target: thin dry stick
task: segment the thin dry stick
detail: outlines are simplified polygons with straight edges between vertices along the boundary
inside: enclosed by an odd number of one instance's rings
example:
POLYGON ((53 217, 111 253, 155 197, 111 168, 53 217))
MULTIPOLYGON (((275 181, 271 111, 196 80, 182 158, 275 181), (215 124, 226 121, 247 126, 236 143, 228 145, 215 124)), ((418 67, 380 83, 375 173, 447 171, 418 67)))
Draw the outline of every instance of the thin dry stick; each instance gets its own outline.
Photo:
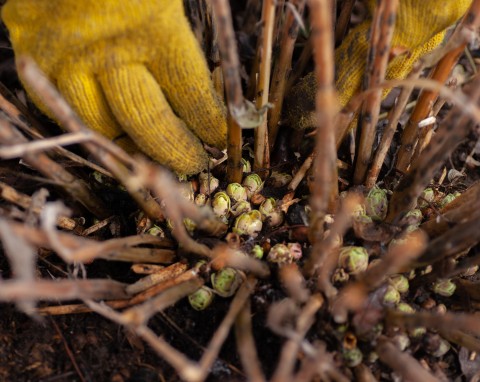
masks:
POLYGON ((83 142, 90 141, 93 137, 83 132, 78 132, 74 133, 68 133, 57 137, 49 138, 45 138, 40 141, 36 141, 13 145, 14 146, 0 148, 0 158, 5 159, 11 159, 23 156, 31 152, 43 151, 60 146, 76 144, 83 142))
POLYGON ((428 265, 459 253, 477 244, 480 240, 478 233, 480 230, 480 212, 477 211, 476 213, 472 214, 470 219, 463 223, 458 224, 435 239, 430 243, 425 252, 418 260, 416 266, 421 266, 428 265))
POLYGON ((312 56, 312 52, 313 48, 312 43, 312 38, 310 37, 305 43, 305 44, 299 58, 298 59, 285 86, 285 94, 288 94, 290 90, 298 81, 301 76, 304 72, 312 56))
POLYGON ((421 227, 430 237, 437 237, 444 233, 451 228, 452 223, 454 224, 463 222, 468 219, 471 219, 472 211, 480 211, 480 181, 478 181, 468 188, 468 189, 452 202, 448 204, 440 211, 441 215, 432 217, 430 220, 422 224, 421 227))
MULTIPOLYGON (((257 54, 261 52, 260 57, 258 84, 256 91, 256 103, 257 109, 261 109, 268 103, 271 71, 271 62, 273 39, 273 33, 275 17, 275 10, 276 6, 274 0, 264 0, 262 11, 262 36, 257 47, 257 54)), ((254 169, 262 178, 266 177, 268 169, 270 165, 270 153, 268 140, 267 119, 266 115, 261 124, 255 129, 254 158, 254 169)))
POLYGON ((414 163, 419 157, 421 153, 430 142, 433 136, 433 131, 435 124, 437 115, 446 102, 444 99, 438 99, 435 103, 429 118, 420 122, 418 126, 420 130, 418 134, 418 141, 415 147, 414 153, 411 159, 411 163, 414 163), (423 124, 431 118, 434 122, 427 125, 423 124))
MULTIPOLYGON (((395 106, 390 111, 387 118, 388 120, 388 124, 385 129, 380 143, 376 152, 366 179, 366 187, 371 189, 375 185, 386 156, 389 150, 401 116, 404 111, 413 90, 413 86, 405 86, 398 97, 395 106)), ((423 65, 419 65, 411 71, 408 77, 409 80, 414 80, 418 78, 423 70, 423 65)))
MULTIPOLYGON (((6 184, 0 181, 0 197, 16 205, 28 210, 32 207, 32 199, 30 196, 23 194, 6 184)), ((57 224, 60 228, 67 230, 71 230, 76 229, 77 225, 76 221, 70 218, 63 216, 58 218, 57 224)), ((33 208, 33 213, 37 214, 37 215, 41 213, 41 208, 33 208)))
MULTIPOLYGON (((393 33, 396 16, 399 0, 390 0, 377 2, 378 6, 375 11, 373 18, 372 25, 371 38, 372 42, 367 55, 368 59, 366 71, 366 79, 367 87, 375 86, 384 80, 389 58, 390 46, 393 33)), ((365 179, 367 171, 371 158, 381 101, 382 91, 377 89, 368 96, 363 106, 362 115, 362 121, 359 144, 357 148, 356 166, 353 179, 355 184, 361 184, 365 179)))
MULTIPOLYGON (((273 105, 273 109, 269 110, 268 115, 268 139, 271 151, 273 149, 278 131, 280 118, 282 110, 285 91, 285 85, 291 71, 291 65, 293 52, 298 34, 299 26, 298 22, 291 8, 287 6, 287 16, 284 22, 282 31, 281 40, 279 44, 280 48, 279 58, 274 67, 270 97, 270 101, 273 105)), ((295 9, 300 17, 303 13, 305 4, 305 0, 293 0, 288 3, 295 9)))
POLYGON ((336 159, 334 115, 338 107, 334 84, 334 60, 333 29, 331 13, 332 5, 331 1, 311 0, 309 4, 311 21, 313 30, 312 41, 314 48, 315 74, 318 86, 316 97, 316 109, 318 125, 316 136, 315 155, 313 168, 314 172, 314 182, 312 195, 310 201, 312 212, 311 237, 318 240, 323 231, 321 227, 326 213, 334 209, 338 192, 338 179, 336 159))
POLYGON ((338 46, 342 41, 345 35, 349 25, 351 14, 356 0, 344 0, 341 4, 342 8, 341 9, 340 14, 337 20, 335 31, 335 45, 338 46))
MULTIPOLYGON (((38 132, 39 126, 38 122, 30 116, 25 106, 19 102, 9 90, 0 82, 0 109, 4 111, 14 124, 20 128, 23 131, 32 137, 40 140, 44 138, 43 135, 38 132)), ((53 150, 61 155, 62 155, 75 162, 90 168, 112 178, 110 173, 103 168, 67 150, 62 147, 58 147, 53 150)))
MULTIPOLYGON (((72 196, 74 200, 78 200, 81 204, 95 216, 102 218, 108 216, 108 212, 103 203, 90 189, 87 183, 73 175, 60 165, 48 157, 45 153, 37 152, 28 152, 23 158, 27 164, 34 168, 48 178, 56 182, 67 192, 72 196)), ((0 119, 0 140, 7 145, 13 145, 26 142, 26 138, 21 134, 9 123, 6 120, 0 119)))
POLYGON ((245 107, 242 90, 240 76, 240 65, 232 22, 230 6, 227 0, 211 0, 215 18, 218 23, 218 28, 223 32, 219 34, 218 43, 221 57, 226 91, 226 95, 229 113, 227 119, 228 124, 227 141, 227 152, 228 156, 227 167, 227 178, 229 182, 241 182, 243 170, 241 162, 242 135, 241 128, 237 120, 236 116, 244 112, 245 107))
POLYGON ((322 307, 324 300, 319 293, 310 297, 305 306, 300 313, 297 319, 296 325, 296 329, 294 333, 294 338, 290 338, 284 345, 282 349, 278 365, 271 379, 273 382, 285 382, 292 381, 294 368, 302 341, 315 320, 315 313, 322 307))
POLYGON ((132 197, 150 217, 156 220, 163 220, 163 215, 159 204, 150 196, 148 192, 137 184, 132 185, 129 181, 130 175, 124 164, 131 166, 134 165, 134 160, 119 147, 104 137, 92 131, 82 123, 76 114, 44 75, 35 63, 31 59, 24 57, 17 58, 18 65, 17 66, 24 79, 33 90, 41 97, 43 102, 50 110, 60 123, 67 131, 74 132, 84 131, 95 136, 95 143, 84 142, 85 147, 89 150, 94 157, 114 174, 117 179, 125 186, 132 197))
POLYGON ((2 281, 0 284, 0 301, 5 302, 13 302, 39 300, 47 300, 54 301, 71 300, 87 298, 96 299, 119 299, 128 298, 125 288, 125 284, 106 279, 90 279, 86 280, 60 280, 56 281, 38 280, 29 282, 13 280, 2 281))
MULTIPOLYGON (((425 90, 421 94, 411 115, 403 131, 401 139, 401 145, 398 153, 396 167, 400 172, 406 172, 410 164, 411 158, 414 152, 418 136, 418 124, 429 115, 435 101, 438 96, 438 92, 425 90)), ((453 68, 456 64, 460 56, 463 52, 466 44, 463 44, 447 54, 438 64, 432 72, 431 78, 438 81, 440 83, 444 83, 448 78, 453 68)))
POLYGON ((408 173, 404 176, 395 190, 391 198, 389 205, 389 210, 386 221, 391 223, 402 218, 404 214, 414 207, 417 199, 433 177, 435 173, 442 165, 445 160, 459 143, 464 139, 469 132, 472 124, 469 116, 463 110, 469 110, 473 108, 472 104, 476 105, 480 98, 480 76, 476 75, 473 80, 472 83, 465 87, 465 93, 469 99, 466 105, 459 105, 452 109, 438 129, 436 134, 431 143, 422 153, 417 162, 410 168, 408 173))
POLYGON ((237 347, 240 358, 248 380, 254 382, 260 382, 265 381, 265 377, 262 371, 260 362, 258 358, 254 338, 252 333, 251 312, 251 306, 250 301, 247 301, 237 317, 235 323, 235 336, 237 343, 237 347))
MULTIPOLYGON (((401 146, 398 155, 396 169, 402 172, 406 172, 410 164, 411 157, 416 144, 418 123, 427 117, 438 95, 438 92, 424 90, 421 95, 411 116, 403 132, 401 140, 401 146)), ((480 22, 480 0, 474 0, 469 10, 457 28, 455 32, 465 43, 459 45, 445 55, 437 65, 432 73, 431 78, 438 81, 443 84, 448 78, 451 72, 465 48, 467 40, 470 36, 462 31, 474 30, 478 29, 480 22)))
POLYGON ((381 338, 379 341, 376 349, 381 361, 386 364, 402 377, 406 380, 428 382, 438 382, 440 381, 431 374, 414 358, 410 355, 402 351, 394 344, 389 340, 385 338, 381 338))

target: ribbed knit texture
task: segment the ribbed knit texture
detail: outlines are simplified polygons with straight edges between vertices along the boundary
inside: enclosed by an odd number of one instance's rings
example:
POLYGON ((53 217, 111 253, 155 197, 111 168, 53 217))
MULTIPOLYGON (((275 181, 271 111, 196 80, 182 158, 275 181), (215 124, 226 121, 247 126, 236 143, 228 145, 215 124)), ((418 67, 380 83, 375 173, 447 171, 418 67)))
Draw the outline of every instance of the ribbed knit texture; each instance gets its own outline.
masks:
MULTIPOLYGON (((411 70, 415 62, 422 56, 436 48, 443 41, 445 34, 445 29, 455 23, 468 9, 472 0, 449 0, 445 1, 433 0, 400 0, 391 47, 405 49, 406 53, 398 56, 389 63, 386 74, 386 79, 403 79, 411 70)), ((336 85, 341 106, 345 106, 351 98, 360 88, 367 61, 368 42, 371 19, 376 2, 375 0, 369 0, 367 4, 371 16, 352 30, 346 37, 335 53, 336 75, 336 85)), ((286 121, 290 126, 300 129, 311 128, 316 126, 314 111, 316 88, 316 81, 313 73, 309 73, 293 88, 286 105, 286 121)), ((387 95, 390 90, 385 90, 383 96, 387 95)))
MULTIPOLYGON (((87 125, 111 139, 116 138, 126 132, 140 149, 153 158, 180 173, 189 174, 199 172, 207 166, 208 158, 200 141, 221 148, 226 146, 226 110, 214 91, 204 57, 185 16, 181 0, 134 0, 123 2, 111 0, 9 0, 2 10, 2 17, 9 30, 16 56, 26 54, 32 56, 41 68, 59 89, 87 125)), ((32 94, 33 101, 45 111, 40 99, 32 94)), ((123 138, 122 146, 132 146, 123 138)))

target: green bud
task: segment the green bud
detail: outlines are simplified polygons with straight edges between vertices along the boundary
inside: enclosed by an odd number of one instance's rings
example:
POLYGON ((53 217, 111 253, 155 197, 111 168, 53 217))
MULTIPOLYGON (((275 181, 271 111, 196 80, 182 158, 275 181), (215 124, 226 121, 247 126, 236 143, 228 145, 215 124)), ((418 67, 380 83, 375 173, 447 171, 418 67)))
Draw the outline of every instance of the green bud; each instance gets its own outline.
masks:
POLYGON ((156 225, 153 225, 151 228, 146 231, 147 234, 158 237, 164 238, 165 236, 163 229, 156 225))
POLYGON ((188 296, 188 300, 193 309, 198 310, 196 311, 201 311, 207 308, 212 302, 214 298, 214 294, 212 290, 205 286, 203 286, 193 293, 188 296))
POLYGON ((361 363, 363 359, 363 355, 361 351, 356 347, 352 349, 347 349, 343 350, 342 356, 346 366, 349 367, 353 367, 357 366, 361 363))
POLYGON ((407 293, 409 289, 409 282, 407 278, 405 276, 398 274, 399 275, 394 275, 389 278, 389 284, 395 288, 399 293, 407 293))
POLYGON ((183 221, 183 223, 187 231, 191 234, 195 231, 196 227, 197 227, 195 223, 192 219, 188 218, 184 218, 183 221))
POLYGON ((250 236, 254 238, 257 237, 263 226, 260 212, 257 210, 251 210, 253 211, 243 213, 236 218, 235 223, 233 228, 233 232, 242 235, 246 235, 250 236))
POLYGON ((219 295, 223 297, 230 297, 235 294, 235 293, 242 281, 242 280, 239 274, 234 268, 226 267, 211 275, 211 281, 214 291, 219 295))
POLYGON ((255 244, 251 251, 251 256, 256 259, 260 259, 259 260, 263 258, 264 252, 263 248, 260 245, 256 244, 255 244))
POLYGON ((245 212, 250 212, 252 209, 251 205, 248 201, 244 200, 236 203, 231 209, 232 215, 236 217, 245 212))
POLYGON ((457 192, 453 194, 451 193, 450 193, 443 197, 439 204, 439 208, 441 209, 445 207, 446 205, 450 203, 458 197, 461 194, 457 192))
POLYGON ((270 197, 264 200, 259 207, 259 210, 262 215, 262 222, 268 219, 271 226, 274 227, 278 226, 282 224, 284 220, 284 213, 277 206, 275 199, 270 197))
POLYGON ((250 162, 243 158, 241 158, 241 162, 243 169, 243 173, 250 173, 251 171, 251 166, 250 162))
POLYGON ((365 201, 366 205, 366 214, 374 220, 382 220, 386 217, 388 206, 388 202, 387 195, 386 191, 377 187, 373 187, 369 192, 367 196, 365 201))
POLYGON ((400 301, 401 297, 400 294, 397 289, 390 285, 388 285, 384 295, 383 298, 383 303, 387 306, 393 306, 397 305, 400 301))
POLYGON ((269 184, 271 183, 273 187, 277 188, 285 186, 291 182, 292 178, 291 174, 276 172, 278 171, 273 171, 270 177, 269 178, 269 184))
POLYGON ((263 186, 263 184, 262 180, 258 174, 253 173, 245 177, 245 178, 241 184, 245 187, 248 199, 250 199, 253 195, 261 190, 263 186))
POLYGON ((206 204, 207 198, 205 194, 200 193, 195 196, 195 198, 194 203, 198 206, 204 206, 206 204))
POLYGON ((423 218, 423 216, 421 210, 417 209, 414 209, 410 211, 404 216, 403 220, 407 221, 409 225, 417 225, 417 226, 422 222, 423 218))
POLYGON ((435 197, 435 193, 433 189, 431 188, 426 188, 422 193, 418 199, 417 203, 419 208, 425 208, 429 206, 429 202, 433 202, 433 201, 435 197))
POLYGON ((229 197, 235 201, 243 201, 247 200, 247 192, 245 188, 241 185, 238 183, 229 183, 226 189, 226 192, 229 197))
POLYGON ((231 204, 230 197, 224 192, 219 192, 215 194, 215 195, 212 202, 212 207, 214 214, 218 217, 222 219, 226 219, 230 210, 231 204))
POLYGON ((219 184, 219 180, 210 174, 205 172, 203 172, 199 174, 199 192, 206 195, 210 195, 211 194, 218 188, 219 184))
POLYGON ((456 284, 454 283, 449 279, 440 279, 442 280, 437 280, 432 286, 431 290, 435 293, 445 297, 449 297, 453 295, 455 292, 456 288, 456 284))
POLYGON ((348 274, 355 275, 365 271, 368 266, 369 255, 365 248, 356 246, 347 246, 340 249, 339 259, 338 262, 338 266, 345 269, 348 274))
POLYGON ((410 314, 415 312, 415 309, 408 304, 403 302, 401 302, 397 304, 396 309, 401 312, 404 313, 410 314))
POLYGON ((274 245, 270 250, 268 254, 267 259, 269 262, 278 263, 291 263, 292 261, 290 250, 287 245, 279 243, 279 244, 274 245))

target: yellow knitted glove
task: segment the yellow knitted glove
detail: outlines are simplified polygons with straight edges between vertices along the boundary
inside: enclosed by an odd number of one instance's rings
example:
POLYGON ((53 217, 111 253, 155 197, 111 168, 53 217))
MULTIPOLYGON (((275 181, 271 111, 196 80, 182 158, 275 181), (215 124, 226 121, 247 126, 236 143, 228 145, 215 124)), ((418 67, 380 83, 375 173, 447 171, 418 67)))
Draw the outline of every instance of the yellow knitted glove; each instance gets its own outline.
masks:
MULTIPOLYGON (((2 17, 9 30, 15 55, 31 55, 87 125, 111 139, 120 138, 125 131, 139 148, 153 158, 180 173, 189 174, 199 172, 207 166, 208 158, 201 141, 222 149, 226 144, 225 108, 214 91, 205 59, 184 14, 182 0, 139 0, 135 1, 99 0, 9 0, 2 10, 2 17)), ((34 94, 30 94, 35 103, 44 110, 41 100, 34 94)), ((124 138, 123 146, 129 146, 124 138)))
MULTIPOLYGON (((445 29, 455 23, 468 9, 473 0, 400 0, 391 47, 396 48, 401 48, 406 50, 405 54, 399 55, 389 63, 386 74, 386 79, 403 79, 410 72, 416 60, 434 49, 443 41, 445 34, 445 29)), ((370 14, 369 18, 354 28, 346 37, 335 53, 336 75, 336 85, 341 105, 345 106, 354 94, 359 90, 362 81, 367 59, 369 31, 376 0, 367 0, 367 6, 370 14)), ((287 102, 286 121, 290 126, 301 129, 315 127, 315 117, 314 112, 316 85, 314 74, 310 73, 301 80, 292 90, 287 102)))

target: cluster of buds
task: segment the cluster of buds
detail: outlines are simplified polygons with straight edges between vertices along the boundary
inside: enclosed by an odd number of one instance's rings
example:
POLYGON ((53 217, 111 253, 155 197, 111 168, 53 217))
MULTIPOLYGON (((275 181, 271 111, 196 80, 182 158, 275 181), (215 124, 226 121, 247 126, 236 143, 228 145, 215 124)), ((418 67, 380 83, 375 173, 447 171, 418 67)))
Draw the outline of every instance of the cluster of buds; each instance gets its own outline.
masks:
POLYGON ((273 246, 270 250, 267 257, 267 261, 274 263, 281 264, 286 264, 294 262, 299 260, 302 256, 302 249, 300 243, 294 243, 282 244, 280 243, 273 246))

